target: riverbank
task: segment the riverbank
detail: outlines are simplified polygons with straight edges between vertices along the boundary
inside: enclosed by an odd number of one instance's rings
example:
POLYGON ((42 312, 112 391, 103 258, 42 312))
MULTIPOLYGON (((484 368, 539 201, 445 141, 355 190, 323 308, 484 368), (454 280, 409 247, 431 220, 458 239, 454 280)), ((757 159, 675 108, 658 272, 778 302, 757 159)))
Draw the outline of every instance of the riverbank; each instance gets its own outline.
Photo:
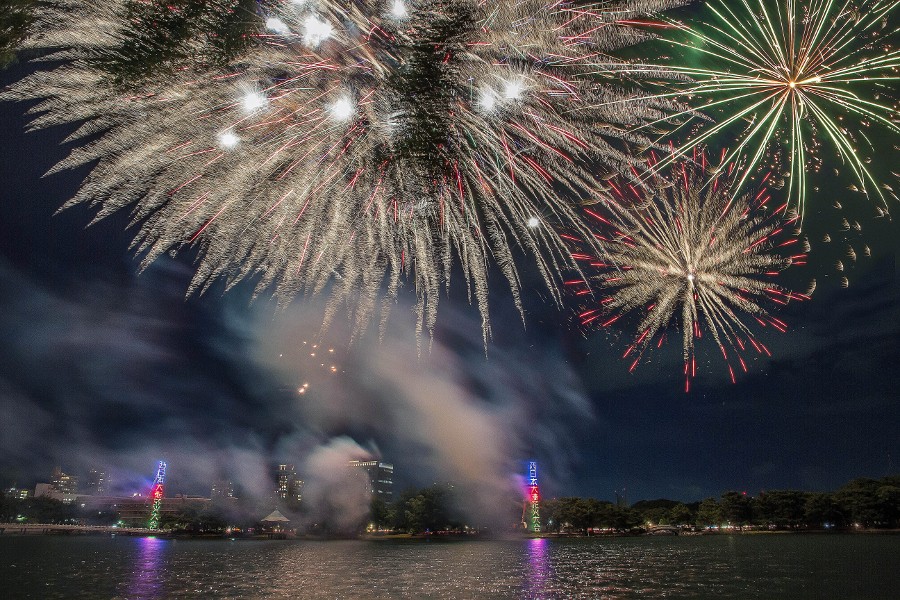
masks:
POLYGON ((537 539, 559 540, 576 539, 605 539, 651 537, 668 537, 782 535, 900 535, 900 529, 783 529, 709 530, 651 531, 609 532, 585 534, 575 533, 472 532, 468 533, 451 532, 407 533, 388 532, 368 533, 358 535, 332 536, 298 533, 292 531, 224 533, 212 532, 196 533, 180 531, 151 530, 143 528, 129 528, 48 524, 0 524, 0 537, 63 536, 152 537, 162 539, 203 540, 241 540, 260 541, 283 540, 328 541, 353 540, 374 542, 385 541, 491 541, 537 539))

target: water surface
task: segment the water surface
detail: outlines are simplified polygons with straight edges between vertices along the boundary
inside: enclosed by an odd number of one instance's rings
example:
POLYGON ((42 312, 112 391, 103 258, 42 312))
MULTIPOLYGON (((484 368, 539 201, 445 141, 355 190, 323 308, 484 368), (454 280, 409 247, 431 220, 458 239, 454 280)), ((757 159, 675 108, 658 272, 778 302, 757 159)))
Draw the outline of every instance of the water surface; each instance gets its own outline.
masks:
POLYGON ((186 598, 424 598, 445 599, 482 598, 600 598, 821 599, 900 599, 900 535, 787 534, 765 535, 440 542, 433 540, 316 542, 312 541, 184 540, 120 537, 0 536, 0 594, 5 598, 107 598, 130 599, 186 598))

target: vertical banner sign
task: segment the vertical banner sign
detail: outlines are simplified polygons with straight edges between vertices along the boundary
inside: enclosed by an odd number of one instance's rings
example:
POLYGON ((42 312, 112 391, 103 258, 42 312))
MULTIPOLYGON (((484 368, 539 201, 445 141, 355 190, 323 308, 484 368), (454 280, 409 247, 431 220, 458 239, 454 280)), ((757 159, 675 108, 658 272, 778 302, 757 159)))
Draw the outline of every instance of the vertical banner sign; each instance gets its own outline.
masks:
POLYGON ((537 465, 536 461, 530 461, 528 468, 528 501, 530 509, 529 513, 528 530, 537 533, 541 531, 539 509, 540 495, 538 483, 537 469, 537 465))
POLYGON ((161 504, 164 493, 164 484, 167 464, 163 461, 159 461, 156 475, 153 486, 150 494, 152 505, 150 516, 148 523, 148 528, 155 531, 159 528, 161 504))

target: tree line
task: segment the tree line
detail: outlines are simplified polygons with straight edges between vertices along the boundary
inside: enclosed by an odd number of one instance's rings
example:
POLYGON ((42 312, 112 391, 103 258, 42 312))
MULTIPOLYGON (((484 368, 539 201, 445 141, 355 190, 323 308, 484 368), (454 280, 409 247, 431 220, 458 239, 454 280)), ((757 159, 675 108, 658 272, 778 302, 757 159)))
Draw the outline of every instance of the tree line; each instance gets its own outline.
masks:
POLYGON ((466 528, 464 516, 459 512, 453 486, 436 484, 422 489, 410 488, 400 493, 394 501, 389 503, 380 498, 373 498, 370 509, 368 530, 384 530, 415 534, 428 532, 445 531, 462 532, 466 528))
POLYGON ((622 531, 659 526, 734 529, 750 527, 772 529, 807 529, 900 528, 900 475, 877 479, 861 478, 852 480, 835 491, 828 493, 793 490, 775 490, 759 492, 755 497, 743 492, 727 491, 718 498, 712 497, 692 504, 663 499, 638 502, 630 506, 621 506, 591 498, 567 497, 542 501, 540 505, 542 522, 545 532, 585 532, 593 528, 622 531))
MULTIPOLYGON (((727 491, 719 497, 688 503, 664 499, 637 502, 629 506, 591 498, 569 497, 547 499, 540 501, 540 512, 543 532, 586 532, 591 529, 624 532, 655 527, 742 529, 748 527, 772 529, 807 529, 900 528, 900 475, 877 479, 861 478, 852 480, 833 492, 811 492, 795 490, 773 490, 760 492, 754 497, 743 492, 727 491)), ((458 512, 452 488, 445 486, 433 486, 428 488, 406 490, 392 504, 374 498, 370 513, 370 522, 374 528, 413 533, 446 530, 461 531, 466 518, 458 512)), ((519 521, 514 509, 510 513, 510 526, 519 521)))

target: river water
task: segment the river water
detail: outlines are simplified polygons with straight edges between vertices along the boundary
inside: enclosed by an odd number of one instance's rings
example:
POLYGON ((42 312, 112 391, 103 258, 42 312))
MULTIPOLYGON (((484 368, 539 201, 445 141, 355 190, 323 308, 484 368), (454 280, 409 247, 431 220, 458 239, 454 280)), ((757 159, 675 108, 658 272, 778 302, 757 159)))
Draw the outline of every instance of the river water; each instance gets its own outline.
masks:
POLYGON ((596 598, 825 599, 900 599, 900 535, 785 534, 761 535, 579 539, 541 539, 506 541, 313 541, 185 540, 121 537, 0 536, 0 598, 111 598, 134 599, 181 598, 447 598, 596 598))

